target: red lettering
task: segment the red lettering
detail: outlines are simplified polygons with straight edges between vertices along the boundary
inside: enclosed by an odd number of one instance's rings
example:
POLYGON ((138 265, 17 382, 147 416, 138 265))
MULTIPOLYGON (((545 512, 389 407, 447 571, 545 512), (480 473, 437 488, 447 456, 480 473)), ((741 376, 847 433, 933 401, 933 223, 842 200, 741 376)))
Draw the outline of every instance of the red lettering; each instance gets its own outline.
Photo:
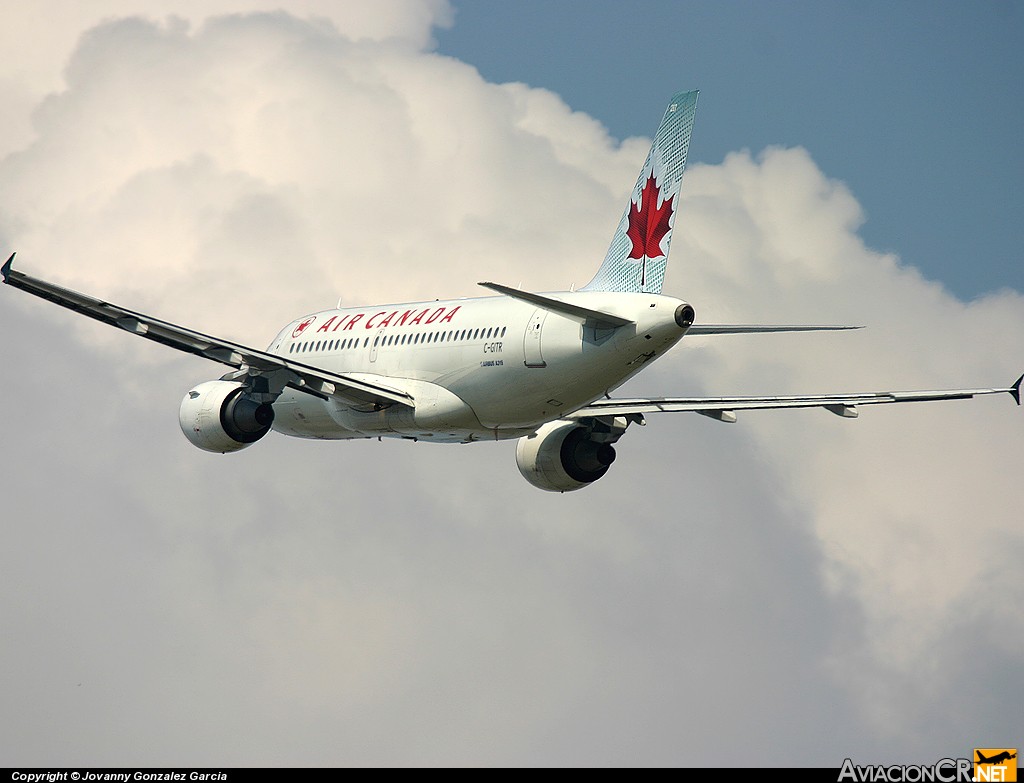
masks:
POLYGON ((454 315, 459 310, 461 306, 456 306, 450 311, 441 319, 440 323, 444 323, 451 322, 454 315))
POLYGON ((382 327, 388 326, 393 319, 397 314, 397 311, 393 311, 388 314, 386 318, 382 321, 378 324, 382 327))
POLYGON ((428 319, 426 320, 426 324, 430 324, 434 322, 443 313, 445 309, 444 307, 440 307, 432 313, 428 319))
POLYGON ((336 316, 331 316, 328 320, 321 325, 322 326, 317 329, 317 333, 322 332, 326 332, 329 328, 332 323, 336 320, 336 316))
POLYGON ((384 310, 380 312, 376 313, 368 319, 365 325, 365 329, 372 329, 374 326, 374 319, 385 314, 384 310))
POLYGON ((408 310, 403 313, 398 322, 397 326, 404 326, 408 318, 412 315, 413 311, 412 310, 408 310))
POLYGON ((429 309, 424 309, 422 312, 418 313, 414 319, 410 321, 410 325, 415 325, 420 323, 425 315, 429 312, 429 309))
POLYGON ((344 323, 350 316, 346 315, 340 318, 338 322, 332 330, 336 332, 344 323))
POLYGON ((354 315, 345 327, 345 331, 351 330, 357 322, 363 318, 363 314, 359 313, 359 314, 354 315))

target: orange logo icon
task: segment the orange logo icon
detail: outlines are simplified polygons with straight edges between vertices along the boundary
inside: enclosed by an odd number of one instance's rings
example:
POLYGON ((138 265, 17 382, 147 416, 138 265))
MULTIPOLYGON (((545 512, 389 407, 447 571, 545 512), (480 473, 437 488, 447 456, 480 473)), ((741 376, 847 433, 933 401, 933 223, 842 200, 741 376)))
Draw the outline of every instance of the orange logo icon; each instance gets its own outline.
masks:
POLYGON ((1017 781, 1017 748, 974 748, 974 760, 975 772, 973 780, 978 781, 1005 783, 1012 781, 1017 781))

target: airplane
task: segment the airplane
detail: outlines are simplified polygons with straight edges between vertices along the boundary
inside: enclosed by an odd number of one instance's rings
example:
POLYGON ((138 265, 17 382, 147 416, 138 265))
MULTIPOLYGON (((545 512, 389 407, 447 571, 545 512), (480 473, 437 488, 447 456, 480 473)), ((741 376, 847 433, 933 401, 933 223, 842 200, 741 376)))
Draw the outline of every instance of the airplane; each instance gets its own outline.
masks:
POLYGON ((977 760, 977 764, 992 764, 997 765, 1003 762, 1017 758, 1016 757, 1016 753, 1011 753, 1008 751, 1004 750, 990 758, 985 757, 981 752, 976 750, 977 760))
POLYGON ((4 283, 139 336, 232 367, 222 378, 196 384, 185 396, 178 411, 181 430, 192 444, 208 452, 227 453, 247 448, 271 431, 310 439, 401 438, 430 443, 468 443, 516 438, 516 462, 525 480, 544 491, 567 492, 589 486, 606 474, 616 455, 614 446, 631 424, 643 425, 647 413, 689 411, 732 423, 740 410, 820 407, 844 418, 855 418, 861 405, 972 398, 976 395, 1009 393, 1019 405, 1022 376, 1011 387, 781 396, 612 398, 612 392, 687 336, 857 329, 853 326, 700 324, 691 303, 661 294, 698 95, 696 89, 672 96, 606 255, 592 280, 580 290, 538 293, 491 282, 480 283, 492 296, 323 310, 297 318, 282 329, 264 352, 111 304, 13 270, 14 253, 0 269, 4 283))

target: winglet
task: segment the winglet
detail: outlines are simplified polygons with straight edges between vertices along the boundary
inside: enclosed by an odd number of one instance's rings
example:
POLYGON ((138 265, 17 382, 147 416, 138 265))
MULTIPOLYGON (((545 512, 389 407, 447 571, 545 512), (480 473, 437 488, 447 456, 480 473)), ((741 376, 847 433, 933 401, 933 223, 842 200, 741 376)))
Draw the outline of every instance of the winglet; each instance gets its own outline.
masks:
POLYGON ((0 274, 2 274, 3 280, 6 284, 11 270, 13 260, 14 260, 16 253, 12 253, 10 256, 0 269, 0 274))
POLYGON ((1021 385, 1024 380, 1024 374, 1022 374, 1016 381, 1008 391, 1014 399, 1019 407, 1021 404, 1020 391, 1021 385))

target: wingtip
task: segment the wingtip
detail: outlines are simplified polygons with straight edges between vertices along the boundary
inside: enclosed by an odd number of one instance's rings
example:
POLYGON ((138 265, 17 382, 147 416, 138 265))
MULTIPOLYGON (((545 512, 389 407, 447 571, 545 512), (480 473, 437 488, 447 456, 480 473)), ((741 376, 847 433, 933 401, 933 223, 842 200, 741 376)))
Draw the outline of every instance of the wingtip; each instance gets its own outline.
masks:
POLYGON ((7 282, 16 253, 12 252, 10 256, 0 269, 0 274, 2 274, 3 281, 6 283, 7 282))
POLYGON ((1020 392, 1022 381, 1024 381, 1024 374, 1022 374, 1016 381, 1009 390, 1009 392, 1014 399, 1017 405, 1021 406, 1021 399, 1020 392))

